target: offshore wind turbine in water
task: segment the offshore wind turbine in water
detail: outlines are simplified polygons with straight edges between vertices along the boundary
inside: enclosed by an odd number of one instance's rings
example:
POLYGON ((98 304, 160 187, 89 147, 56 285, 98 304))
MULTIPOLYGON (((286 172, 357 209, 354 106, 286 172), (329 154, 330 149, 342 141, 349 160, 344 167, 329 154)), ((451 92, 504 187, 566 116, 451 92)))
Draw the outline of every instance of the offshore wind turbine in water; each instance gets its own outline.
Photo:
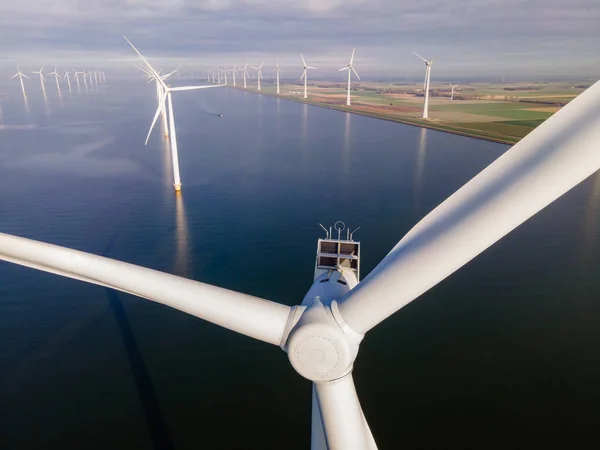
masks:
POLYGON ((174 308, 241 334, 279 347, 285 352, 292 366, 299 374, 313 383, 312 406, 312 450, 372 450, 377 448, 356 392, 353 381, 354 362, 365 334, 387 318, 435 286, 600 168, 600 113, 600 83, 599 81, 539 126, 432 211, 404 236, 365 279, 360 280, 359 264, 360 260, 359 245, 350 233, 342 236, 343 226, 339 223, 337 236, 326 230, 326 238, 319 240, 313 282, 304 298, 294 307, 92 254, 0 233, 0 259, 40 270, 121 291, 174 308))
POLYGON ((169 134, 171 146, 172 160, 174 175, 174 181, 173 185, 176 191, 180 191, 182 184, 180 178, 177 143, 176 138, 175 120, 172 103, 171 92, 194 90, 215 87, 220 87, 225 85, 182 86, 174 88, 166 85, 162 77, 158 73, 143 56, 135 46, 125 37, 125 39, 133 49, 142 59, 147 69, 153 76, 160 85, 162 89, 161 95, 158 106, 145 142, 146 145, 159 115, 164 110, 166 102, 168 105, 169 127, 169 134))
POLYGON ((425 63, 426 67, 424 85, 424 105, 422 117, 424 119, 428 119, 428 110, 429 96, 430 76, 431 68, 433 61, 427 60, 415 52, 412 52, 425 63))
POLYGON ((41 85, 42 89, 43 96, 46 97, 45 85, 44 80, 45 82, 43 71, 44 66, 42 66, 40 70, 31 72, 33 74, 39 74, 40 78, 41 85))
POLYGON ((22 90, 23 95, 26 99, 27 96, 24 85, 23 78, 25 78, 29 79, 29 77, 28 77, 20 71, 20 67, 18 65, 18 72, 11 77, 10 78, 9 80, 11 80, 18 76, 20 78, 20 82, 22 90))

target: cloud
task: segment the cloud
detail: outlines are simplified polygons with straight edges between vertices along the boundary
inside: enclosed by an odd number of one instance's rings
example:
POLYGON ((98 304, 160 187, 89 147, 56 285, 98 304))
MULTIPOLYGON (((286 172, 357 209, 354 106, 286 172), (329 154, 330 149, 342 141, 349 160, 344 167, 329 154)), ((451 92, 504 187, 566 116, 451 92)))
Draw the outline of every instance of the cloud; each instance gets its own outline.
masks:
POLYGON ((201 65, 207 60, 242 58, 246 55, 262 59, 304 52, 320 59, 355 47, 372 69, 397 70, 404 66, 412 67, 411 50, 416 49, 445 64, 438 70, 463 70, 467 67, 517 69, 525 66, 566 71, 593 70, 599 59, 597 43, 600 38, 600 3, 596 0, 421 0, 417 2, 404 2, 397 0, 163 0, 159 2, 147 0, 25 0, 0 4, 0 26, 5 36, 0 43, 0 52, 14 59, 17 51, 35 53, 51 50, 63 55, 93 52, 97 57, 132 58, 121 37, 126 33, 145 53, 160 58, 196 58, 201 65))

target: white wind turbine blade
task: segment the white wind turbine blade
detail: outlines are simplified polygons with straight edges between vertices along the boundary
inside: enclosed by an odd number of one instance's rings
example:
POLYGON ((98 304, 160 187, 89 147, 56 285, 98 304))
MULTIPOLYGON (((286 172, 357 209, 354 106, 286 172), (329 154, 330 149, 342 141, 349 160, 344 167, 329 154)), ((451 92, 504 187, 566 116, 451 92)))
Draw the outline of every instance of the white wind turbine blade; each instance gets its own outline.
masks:
POLYGON ((261 63, 259 67, 258 68, 258 69, 262 69, 262 68, 264 64, 264 63, 265 62, 261 63))
POLYGON ((302 63, 303 61, 303 66, 306 68, 307 65, 304 58, 303 59, 303 55, 301 53, 302 63))
POLYGON ((160 114, 163 110, 165 102, 167 98, 168 92, 168 90, 164 90, 161 95, 161 97, 159 101, 158 106, 146 139, 145 144, 146 146, 154 126, 160 114))
POLYGON ((307 70, 306 68, 305 68, 302 74, 300 79, 301 81, 305 78, 307 70))
POLYGON ((11 80, 18 76, 19 76, 20 73, 16 73, 16 74, 10 77, 9 80, 11 80))
POLYGON ((338 70, 339 71, 350 70, 351 66, 349 66, 349 65, 345 67, 338 70))
POLYGON ((358 333, 364 333, 453 273, 514 229, 600 168, 600 81, 591 87, 543 123, 435 209, 410 230, 370 274, 340 302, 340 313, 351 328, 358 333))
POLYGON ((426 63, 428 63, 428 60, 427 60, 421 56, 417 53, 413 51, 413 55, 414 54, 426 63))
POLYGON ((23 77, 27 79, 30 79, 28 76, 22 73, 20 75, 23 77))
POLYGON ((124 38, 129 44, 133 49, 142 59, 147 68, 152 74, 152 75, 156 77, 162 85, 166 88, 166 86, 164 82, 160 78, 160 76, 146 59, 132 43, 124 36, 124 38))
POLYGON ((357 78, 358 79, 360 80, 360 78, 357 72, 354 67, 351 67, 352 70, 357 78))
POLYGON ((313 383, 322 420, 323 427, 328 450, 377 450, 375 443, 362 411, 351 373, 341 378, 330 382, 313 383))
POLYGON ((154 270, 91 254, 41 242, 0 233, 0 259, 36 269, 129 293, 176 309, 253 338, 279 346, 291 307, 154 270))
POLYGON ((355 47, 352 52, 352 54, 351 58, 350 63, 349 65, 352 66, 354 59, 355 51, 355 47))
POLYGON ((316 67, 308 66, 307 65, 306 69, 318 69, 316 67))

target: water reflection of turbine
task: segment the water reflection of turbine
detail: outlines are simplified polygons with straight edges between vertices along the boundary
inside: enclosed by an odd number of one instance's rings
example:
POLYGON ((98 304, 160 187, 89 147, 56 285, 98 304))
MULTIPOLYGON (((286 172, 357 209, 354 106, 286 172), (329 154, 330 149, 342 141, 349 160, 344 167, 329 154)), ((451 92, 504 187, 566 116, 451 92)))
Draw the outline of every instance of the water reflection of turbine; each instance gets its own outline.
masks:
POLYGON ((183 197, 180 191, 176 191, 175 201, 176 213, 176 249, 174 265, 174 273, 180 276, 187 277, 191 277, 190 268, 189 237, 187 219, 184 206, 183 197))
POLYGON ((307 138, 307 118, 308 110, 307 112, 308 105, 305 103, 303 106, 302 126, 302 136, 305 141, 307 138))
POLYGON ((349 167, 350 141, 351 113, 346 113, 345 121, 344 134, 344 138, 342 150, 342 173, 348 176, 349 172, 349 167))
POLYGON ((427 128, 421 128, 420 133, 417 153, 416 158, 415 179, 414 184, 415 206, 420 211, 421 203, 421 194, 423 182, 423 176, 425 161, 426 154, 427 128))

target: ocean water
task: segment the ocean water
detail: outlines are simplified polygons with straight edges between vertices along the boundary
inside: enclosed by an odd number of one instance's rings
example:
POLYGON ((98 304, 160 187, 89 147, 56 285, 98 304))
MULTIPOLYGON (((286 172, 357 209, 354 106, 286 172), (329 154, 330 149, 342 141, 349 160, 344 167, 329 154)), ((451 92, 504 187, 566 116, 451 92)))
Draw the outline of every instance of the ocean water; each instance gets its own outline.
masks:
MULTIPOLYGON (((299 303, 312 281, 316 240, 324 234, 318 224, 330 225, 339 220, 360 231, 363 278, 416 222, 505 151, 507 146, 334 111, 231 89, 211 89, 173 94, 183 192, 174 195, 170 153, 159 122, 146 147, 143 143, 156 107, 154 89, 138 79, 109 81, 86 91, 46 84, 47 99, 34 81, 29 82, 26 105, 14 80, 0 84, 0 231, 88 251, 292 305, 299 303)), ((597 442, 600 365, 599 224, 600 176, 594 175, 446 280, 372 330, 362 343, 353 374, 366 416, 380 449, 507 448, 594 448, 597 442)), ((134 448, 305 449, 310 447, 310 383, 295 373, 281 350, 164 307, 131 296, 1 262, 0 267, 0 449, 130 449, 134 448)))

